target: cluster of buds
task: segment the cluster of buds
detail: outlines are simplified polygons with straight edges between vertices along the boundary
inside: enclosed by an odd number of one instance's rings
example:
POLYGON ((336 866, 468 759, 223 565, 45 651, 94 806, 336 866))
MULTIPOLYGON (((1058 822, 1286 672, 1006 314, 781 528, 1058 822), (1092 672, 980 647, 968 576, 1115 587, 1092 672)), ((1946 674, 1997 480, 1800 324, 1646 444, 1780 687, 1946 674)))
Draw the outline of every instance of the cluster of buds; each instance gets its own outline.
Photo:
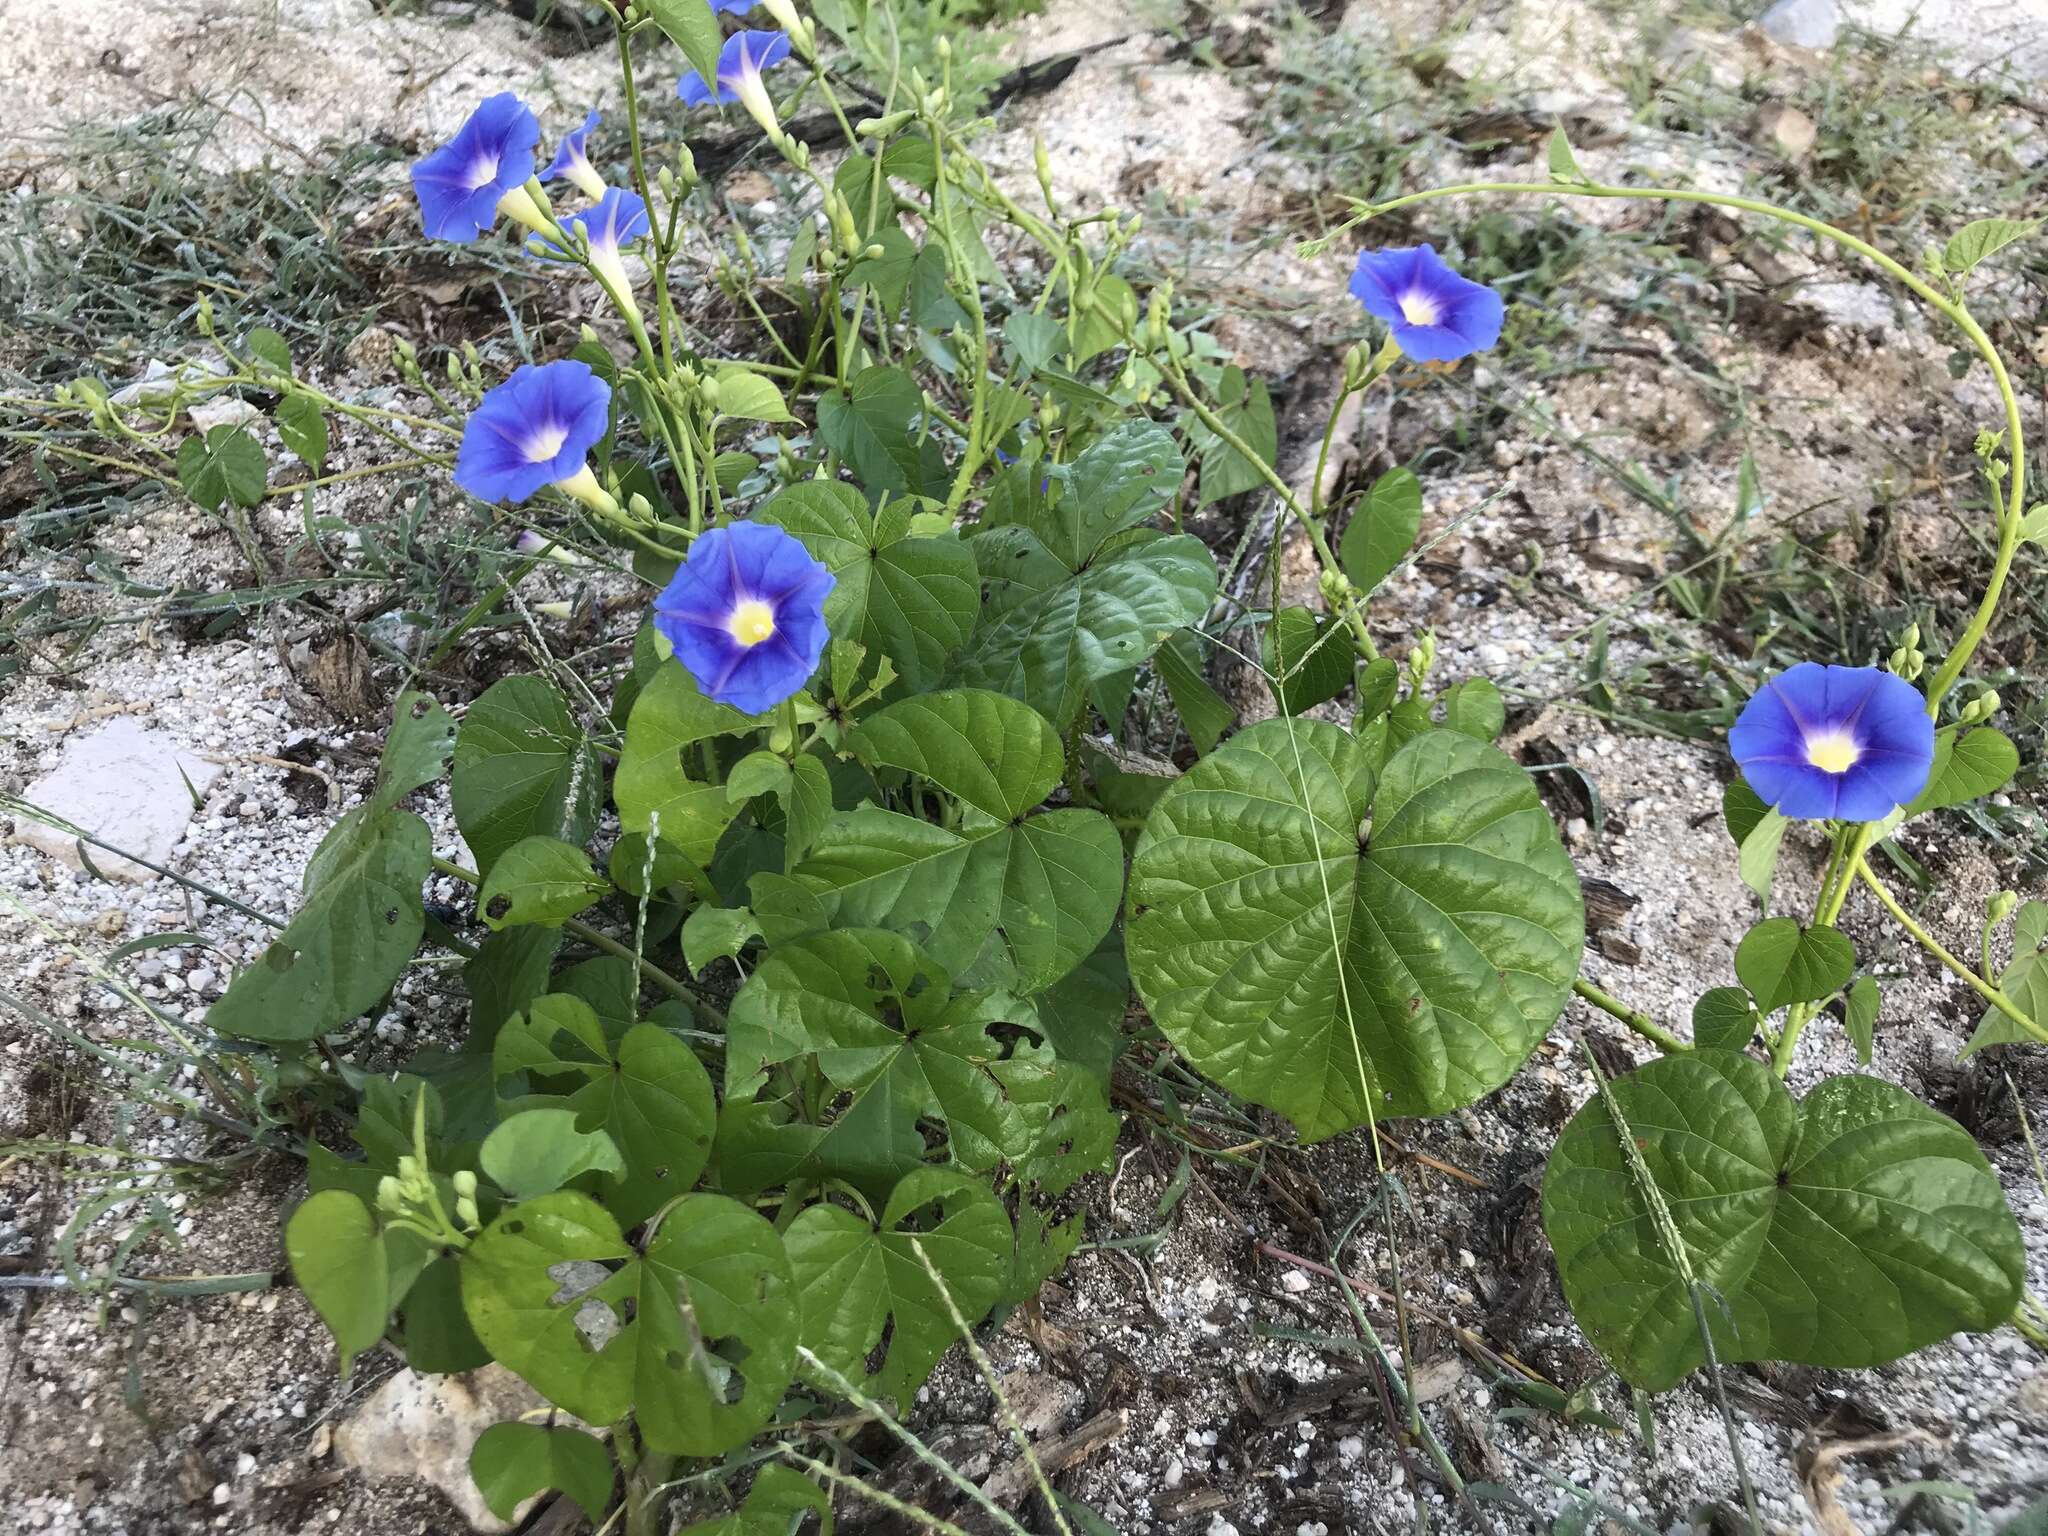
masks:
POLYGON ((1959 719, 1963 725, 1975 725, 1990 719, 2001 707, 2001 699, 1996 690, 1987 690, 1974 697, 1960 712, 1959 719))
POLYGON ((54 392, 55 403, 61 406, 70 406, 84 409, 89 413, 96 429, 104 433, 111 433, 115 430, 114 411, 105 388, 99 380, 91 377, 82 377, 69 383, 59 385, 54 392))
POLYGON ((1342 570, 1324 569, 1320 574, 1319 581, 1320 591, 1326 607, 1332 612, 1341 612, 1357 598, 1357 587, 1342 570))
POLYGON ((1437 643, 1433 629, 1424 631, 1411 650, 1407 659, 1411 690, 1418 693, 1422 690, 1436 658, 1437 643))
POLYGON ((1916 681, 1925 669, 1926 656, 1919 650, 1920 626, 1916 622, 1909 625, 1900 638, 1900 644, 1891 654, 1888 660, 1888 669, 1907 682, 1916 681))
POLYGON ((387 1227, 402 1227, 416 1232, 434 1243, 462 1247, 481 1225, 477 1202, 478 1178, 472 1170, 458 1170, 450 1179, 455 1197, 455 1210, 452 1222, 442 1204, 433 1177, 421 1156, 410 1153, 399 1156, 396 1175, 383 1175, 377 1186, 376 1203, 387 1227))
POLYGON ((2007 889, 1998 892, 1987 899, 1985 927, 1989 930, 2004 922, 2013 912, 2018 905, 2020 899, 2016 891, 2007 889))

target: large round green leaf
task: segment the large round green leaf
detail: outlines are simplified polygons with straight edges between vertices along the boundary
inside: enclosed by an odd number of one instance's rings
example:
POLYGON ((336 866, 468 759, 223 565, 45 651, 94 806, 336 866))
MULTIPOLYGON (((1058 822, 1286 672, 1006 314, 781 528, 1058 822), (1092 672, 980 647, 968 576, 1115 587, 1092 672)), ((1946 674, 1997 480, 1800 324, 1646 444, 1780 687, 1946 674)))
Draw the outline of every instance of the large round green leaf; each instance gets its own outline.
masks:
POLYGON ((498 857, 522 838, 541 834, 579 844, 588 838, 600 807, 601 777, 595 750, 558 690, 542 676, 522 675, 503 679, 484 692, 465 713, 455 742, 450 801, 459 827, 482 873, 487 875, 498 857))
POLYGON ((1160 798, 1134 851, 1127 942, 1131 975, 1153 1018, 1195 1066, 1238 1094, 1287 1114, 1310 1140, 1365 1123, 1368 1083, 1377 1116, 1447 1113, 1498 1087, 1528 1055, 1563 1009, 1584 943, 1577 877, 1527 774, 1495 748, 1453 731, 1429 731, 1398 750, 1376 782, 1365 747, 1329 723, 1281 719, 1255 725, 1206 757, 1160 798))
POLYGON ((1733 1051, 1703 1050, 1655 1061, 1610 1085, 1627 1132, 1598 1095, 1579 1111, 1558 1140, 1544 1182, 1543 1213, 1568 1302, 1587 1334, 1630 1383, 1655 1391, 1675 1385, 1704 1359, 1692 1298, 1647 1202, 1645 1178, 1658 1190, 1695 1277, 1708 1292, 1704 1308, 1723 1361, 1771 1359, 1834 1367, 1864 1367, 1892 1360, 1959 1330, 1988 1330, 2011 1316, 2024 1274, 2023 1242, 1995 1176, 1966 1131, 1894 1086, 1862 1075, 1831 1078, 1797 1104, 1767 1068, 1733 1051), (1641 1156, 1634 1167, 1623 1134, 1641 1156))

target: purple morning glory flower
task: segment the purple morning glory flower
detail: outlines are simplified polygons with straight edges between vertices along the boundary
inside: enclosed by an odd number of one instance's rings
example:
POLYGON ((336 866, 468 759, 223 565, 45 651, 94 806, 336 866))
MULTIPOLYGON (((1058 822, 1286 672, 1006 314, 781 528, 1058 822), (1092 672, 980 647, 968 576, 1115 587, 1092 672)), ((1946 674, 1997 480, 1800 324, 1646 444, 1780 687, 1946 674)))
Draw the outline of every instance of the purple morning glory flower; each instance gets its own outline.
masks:
POLYGON ((1440 259, 1430 245, 1362 252, 1348 288, 1371 314, 1388 322, 1395 342, 1406 356, 1418 362, 1446 362, 1492 347, 1498 339, 1505 314, 1502 297, 1484 285, 1462 278, 1440 259))
POLYGON ((471 114, 450 142, 421 159, 411 170, 426 233, 432 238, 467 244, 492 228, 500 211, 531 225, 539 216, 523 186, 532 176, 540 126, 535 116, 516 95, 506 92, 487 98, 471 114))
POLYGON ((682 101, 691 106, 702 106, 714 100, 722 104, 741 103, 768 133, 780 132, 775 109, 761 76, 763 70, 789 58, 792 42, 786 33, 760 30, 746 30, 734 34, 726 40, 720 56, 715 94, 694 71, 682 77, 676 90, 682 101))
POLYGON ((569 180, 592 199, 602 198, 606 189, 605 183, 588 158, 586 149, 588 137, 601 123, 601 113, 591 110, 581 125, 563 137, 556 154, 543 176, 544 181, 569 180))
POLYGON ((1934 727, 1921 692, 1897 676, 1884 670, 1802 663, 1767 681, 1744 708, 1729 736, 1730 748, 1747 782, 1760 798, 1790 819, 1880 820, 1919 795, 1929 779, 1934 752, 1934 727))
POLYGON ((537 366, 524 366, 486 394, 467 422, 455 465, 455 480, 466 492, 484 501, 521 501, 552 483, 588 502, 593 494, 610 503, 586 463, 589 452, 603 438, 609 422, 610 386, 581 361, 564 360, 537 366))
POLYGON ((692 543, 688 557, 654 603, 653 622, 707 697, 751 715, 762 713, 800 690, 815 669, 829 634, 822 607, 836 579, 796 538, 775 525, 740 521, 704 532, 692 543))

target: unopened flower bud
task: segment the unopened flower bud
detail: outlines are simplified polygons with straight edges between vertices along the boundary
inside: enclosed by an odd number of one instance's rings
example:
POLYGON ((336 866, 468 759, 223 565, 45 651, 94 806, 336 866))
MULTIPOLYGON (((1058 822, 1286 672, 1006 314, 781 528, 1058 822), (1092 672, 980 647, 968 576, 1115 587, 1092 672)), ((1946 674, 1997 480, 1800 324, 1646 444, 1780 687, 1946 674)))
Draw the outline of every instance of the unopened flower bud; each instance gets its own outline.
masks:
POLYGON ((863 138, 888 137, 898 132, 916 117, 916 113, 909 109, 879 117, 872 117, 862 120, 856 127, 856 133, 863 138))
POLYGON ((715 377, 705 376, 699 386, 699 394, 706 406, 715 411, 719 406, 722 392, 718 381, 715 377))
POLYGON ((390 1175, 385 1175, 378 1180, 376 1195, 376 1203, 378 1208, 389 1213, 396 1213, 401 1209, 403 1202, 402 1188, 399 1179, 390 1175))
POLYGON ((1051 168, 1046 144, 1042 135, 1034 134, 1033 148, 1035 172, 1045 202, 1049 210, 1054 207, 1054 199, 1051 168))
POLYGON ((476 1229, 480 1224, 479 1212, 475 1199, 466 1196, 457 1198, 455 1215, 458 1226, 469 1229, 476 1229))
POLYGON ((646 523, 654 522, 654 510, 650 502, 642 493, 634 492, 628 498, 628 510, 636 520, 646 523))
POLYGON ((1900 647, 1910 650, 1918 647, 1921 636, 1921 630, 1917 621, 1910 624, 1900 637, 1900 647))
POLYGON ((1372 350, 1362 341, 1349 348, 1344 357, 1344 386, 1347 392, 1355 392, 1363 388, 1370 378, 1373 358, 1372 350))
POLYGON ((455 1171, 451 1180, 456 1195, 460 1198, 473 1199, 477 1193, 479 1181, 475 1172, 467 1169, 455 1171))
POLYGON ((2003 890, 1992 896, 1987 903, 1987 926, 1994 926, 2004 921, 2018 905, 2019 897, 2015 890, 2003 890))
POLYGON ((693 188, 699 179, 698 173, 693 154, 687 144, 679 144, 676 155, 677 163, 675 173, 677 179, 686 189, 693 188))

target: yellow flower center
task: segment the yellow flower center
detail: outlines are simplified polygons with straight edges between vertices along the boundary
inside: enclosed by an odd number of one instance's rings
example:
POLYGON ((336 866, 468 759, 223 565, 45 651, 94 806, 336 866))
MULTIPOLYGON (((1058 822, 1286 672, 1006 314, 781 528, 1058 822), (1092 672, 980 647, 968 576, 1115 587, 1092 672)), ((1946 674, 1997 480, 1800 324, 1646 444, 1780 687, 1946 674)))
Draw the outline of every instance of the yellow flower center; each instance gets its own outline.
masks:
POLYGON ((1847 772, 1861 757, 1862 749, 1850 735, 1840 730, 1808 737, 1804 745, 1809 764, 1826 772, 1838 774, 1847 772))
POLYGON ((1417 326, 1430 326, 1438 323, 1439 313, 1436 304, 1428 295, 1415 291, 1403 296, 1400 301, 1400 308, 1405 319, 1409 324, 1417 326))
POLYGON ((761 643, 773 636, 776 630, 773 609, 767 602, 757 599, 744 599, 736 605, 728 621, 727 630, 740 645, 750 647, 761 643))

